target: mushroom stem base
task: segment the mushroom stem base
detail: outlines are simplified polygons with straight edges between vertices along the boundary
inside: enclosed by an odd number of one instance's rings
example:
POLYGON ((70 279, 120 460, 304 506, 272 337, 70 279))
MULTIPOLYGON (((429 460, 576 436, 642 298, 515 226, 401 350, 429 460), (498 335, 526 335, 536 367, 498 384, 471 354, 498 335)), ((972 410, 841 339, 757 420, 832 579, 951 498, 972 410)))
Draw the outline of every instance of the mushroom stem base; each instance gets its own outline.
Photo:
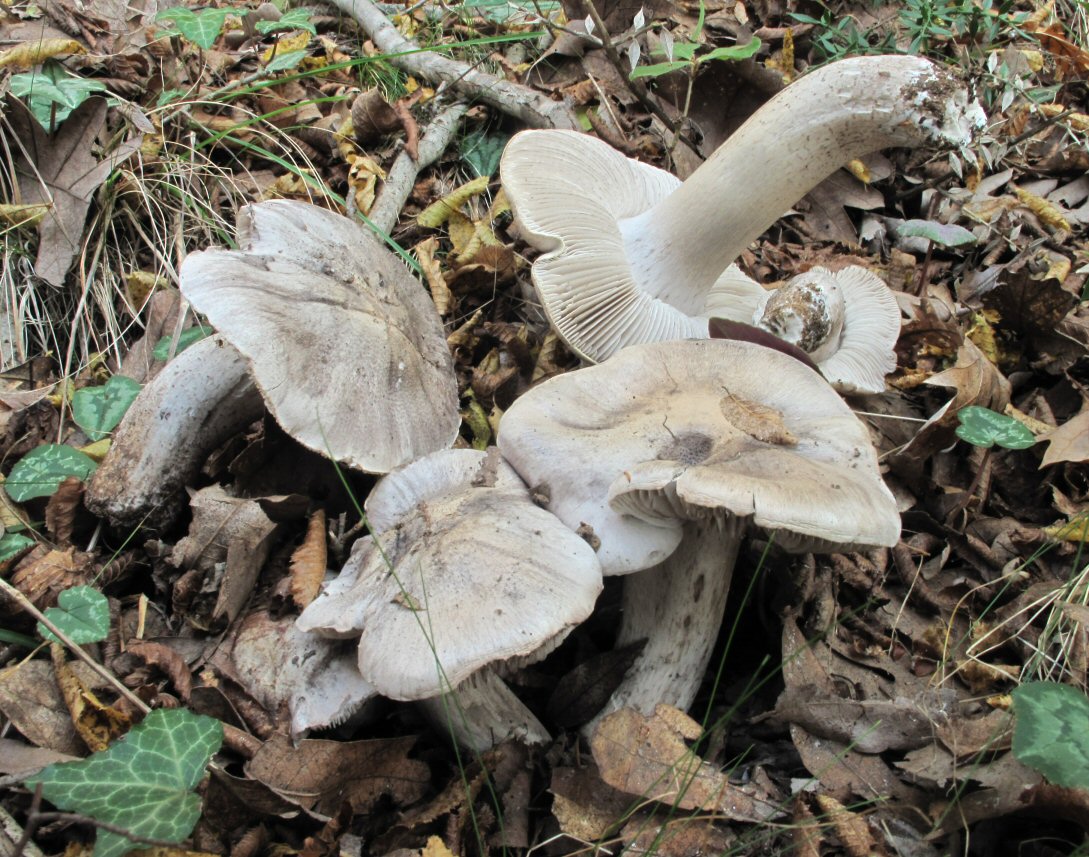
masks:
POLYGON ((648 716, 660 702, 686 710, 695 698, 717 639, 745 521, 732 516, 725 520, 687 521, 679 548, 667 559, 652 569, 630 575, 624 580, 623 611, 617 646, 646 639, 645 647, 603 710, 586 728, 589 735, 603 716, 622 708, 633 708, 648 716))
POLYGON ((548 731, 510 689, 503 680, 489 668, 476 673, 449 693, 426 700, 421 700, 419 704, 436 728, 449 735, 460 745, 475 751, 483 752, 506 740, 514 739, 529 744, 542 744, 552 741, 548 731))

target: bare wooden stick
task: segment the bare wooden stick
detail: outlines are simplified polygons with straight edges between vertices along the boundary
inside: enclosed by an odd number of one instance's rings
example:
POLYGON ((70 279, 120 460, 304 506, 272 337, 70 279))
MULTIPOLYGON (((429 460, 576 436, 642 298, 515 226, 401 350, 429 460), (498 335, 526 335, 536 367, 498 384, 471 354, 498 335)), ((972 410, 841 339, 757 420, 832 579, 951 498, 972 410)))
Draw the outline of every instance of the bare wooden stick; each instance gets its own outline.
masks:
POLYGON ((368 217, 371 222, 382 232, 387 234, 391 232, 420 172, 435 162, 448 147, 461 119, 469 108, 466 104, 456 103, 446 108, 431 122, 419 143, 418 160, 413 160, 406 150, 400 153, 391 167, 368 217))
POLYGON ((577 120, 566 104, 552 100, 529 88, 478 70, 467 64, 423 49, 402 35, 371 0, 328 0, 329 3, 355 19, 363 28, 379 50, 388 55, 389 61, 406 71, 432 81, 444 82, 466 97, 477 99, 534 127, 578 130, 577 120))

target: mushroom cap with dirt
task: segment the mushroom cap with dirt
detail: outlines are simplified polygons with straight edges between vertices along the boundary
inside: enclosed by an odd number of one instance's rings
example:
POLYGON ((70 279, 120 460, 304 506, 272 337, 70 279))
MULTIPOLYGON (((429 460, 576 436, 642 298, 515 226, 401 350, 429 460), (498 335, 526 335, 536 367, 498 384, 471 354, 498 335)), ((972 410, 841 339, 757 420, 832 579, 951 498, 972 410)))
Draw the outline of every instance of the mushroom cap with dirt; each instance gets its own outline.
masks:
MULTIPOLYGON (((824 377, 841 393, 877 393, 885 390, 885 376, 896 369, 895 345, 900 334, 900 311, 894 295, 882 279, 861 266, 851 265, 834 272, 821 267, 815 267, 791 278, 779 288, 766 289, 738 271, 716 297, 715 316, 752 324, 798 347, 812 359, 824 377)), ((724 285, 728 278, 722 277, 719 284, 724 285)))
POLYGON ((683 183, 667 172, 627 158, 596 138, 570 131, 524 131, 511 139, 502 156, 501 178, 525 240, 544 253, 534 262, 532 277, 544 311, 561 337, 583 359, 597 363, 627 344, 707 336, 707 318, 716 314, 718 280, 738 275, 728 267, 746 247, 818 183, 851 160, 880 149, 901 146, 963 149, 986 120, 982 110, 952 74, 923 58, 911 56, 869 56, 836 61, 798 79, 760 108, 683 183))
POLYGON ((342 216, 311 204, 275 199, 243 207, 238 216, 238 250, 210 250, 189 254, 179 271, 183 294, 249 362, 251 372, 273 416, 292 437, 321 454, 367 472, 382 473, 453 443, 460 425, 455 374, 440 318, 428 294, 393 253, 359 225, 342 216))
MULTIPOLYGON (((646 638, 648 643, 609 706, 632 705, 649 714, 659 701, 686 708, 694 696, 716 636, 740 536, 750 524, 771 534, 787 550, 803 552, 895 545, 901 525, 895 499, 883 483, 867 429, 819 374, 787 354, 743 341, 688 340, 626 347, 604 363, 555 377, 522 395, 502 417, 497 443, 503 455, 528 484, 550 485, 550 508, 573 529, 612 517, 678 532, 681 547, 655 567, 627 577, 620 643, 646 638), (583 486, 598 490, 596 517, 583 486), (568 505, 568 486, 578 502, 568 505)), ((614 535, 607 530, 595 533, 604 550, 614 535)))
MULTIPOLYGON (((337 637, 359 637, 359 671, 382 695, 399 700, 434 699, 455 689, 466 692, 458 704, 468 704, 479 683, 463 684, 489 667, 517 666, 543 657, 589 614, 602 587, 601 568, 592 548, 553 515, 535 504, 529 490, 493 447, 489 452, 443 449, 382 478, 368 498, 365 509, 374 534, 358 541, 339 576, 306 608, 298 620, 299 628, 337 637)), ((533 718, 531 732, 544 732, 533 718)), ((503 736, 490 734, 485 745, 503 736)))

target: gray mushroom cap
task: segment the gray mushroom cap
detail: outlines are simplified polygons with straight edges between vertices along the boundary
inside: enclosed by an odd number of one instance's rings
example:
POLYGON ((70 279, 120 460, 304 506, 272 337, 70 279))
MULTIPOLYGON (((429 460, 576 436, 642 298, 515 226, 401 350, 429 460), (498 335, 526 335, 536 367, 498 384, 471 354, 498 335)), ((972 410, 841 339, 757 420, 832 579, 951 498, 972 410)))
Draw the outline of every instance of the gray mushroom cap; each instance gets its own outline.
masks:
POLYGON ((590 614, 602 586, 600 565, 591 548, 550 513, 534 504, 528 489, 493 448, 490 453, 467 450, 444 450, 419 460, 383 478, 366 501, 369 520, 387 528, 359 541, 339 577, 300 615, 298 627, 332 636, 359 636, 359 671, 382 695, 401 700, 430 698, 452 689, 481 668, 548 650, 590 614))
MULTIPOLYGON (((551 508, 570 526, 591 513, 591 501, 581 496, 582 485, 609 486, 597 496, 595 513, 603 523, 613 516, 650 527, 679 528, 682 521, 725 515, 749 519, 757 526, 780 533, 776 540, 793 550, 813 550, 833 543, 845 546, 895 545, 901 523, 894 498, 883 483, 867 430, 830 386, 818 374, 790 356, 751 343, 721 340, 693 340, 630 346, 605 362, 551 379, 521 396, 503 417, 498 438, 502 453, 527 481, 551 484, 551 508), (560 487, 571 485, 580 498, 572 513, 560 487)), ((604 549, 613 534, 596 530, 604 549)))
POLYGON ((381 473, 453 443, 459 427, 456 381, 441 322, 427 293, 389 249, 351 220, 311 204, 276 199, 243 208, 238 217, 239 251, 211 250, 190 254, 181 266, 181 291, 246 359, 269 408, 282 427, 297 440, 320 453, 365 471, 381 473))

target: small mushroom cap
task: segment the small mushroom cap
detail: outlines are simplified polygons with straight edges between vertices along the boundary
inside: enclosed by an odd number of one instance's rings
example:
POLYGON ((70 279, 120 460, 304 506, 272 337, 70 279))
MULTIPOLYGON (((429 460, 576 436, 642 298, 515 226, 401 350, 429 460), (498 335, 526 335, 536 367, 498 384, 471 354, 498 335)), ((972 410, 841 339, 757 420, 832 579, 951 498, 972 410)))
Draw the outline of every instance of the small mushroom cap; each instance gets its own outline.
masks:
POLYGON ((610 483, 598 505, 651 524, 726 515, 742 516, 766 529, 780 531, 779 541, 794 550, 810 550, 833 543, 852 546, 895 545, 901 524, 895 500, 880 478, 877 460, 866 429, 837 394, 817 373, 785 354, 745 342, 708 340, 648 344, 625 348, 604 363, 559 376, 522 395, 506 413, 500 427, 499 447, 517 469, 527 457, 549 462, 551 472, 538 474, 551 482, 554 507, 559 496, 557 485, 610 483))
POLYGON ((298 627, 334 636, 359 636, 359 669, 381 694, 394 699, 423 699, 451 689, 485 666, 525 657, 556 644, 590 613, 602 586, 600 566, 592 549, 550 513, 534 504, 527 488, 493 450, 487 453, 470 450, 444 450, 419 460, 383 479, 366 502, 370 521, 396 521, 390 528, 357 542, 340 576, 299 616, 298 627))
POLYGON ((320 453, 365 471, 382 473, 453 442, 459 427, 456 381, 441 322, 427 293, 393 254, 353 221, 319 207, 285 199, 249 205, 239 213, 239 251, 213 250, 190 254, 181 267, 181 291, 247 359, 268 407, 282 427, 298 441, 320 453))
POLYGON ((893 292, 881 278, 859 266, 849 266, 833 273, 818 267, 809 272, 812 276, 832 276, 843 295, 845 312, 839 347, 819 362, 822 373, 841 393, 885 391, 885 376, 896 369, 897 362, 894 350, 901 328, 900 312, 893 292))

